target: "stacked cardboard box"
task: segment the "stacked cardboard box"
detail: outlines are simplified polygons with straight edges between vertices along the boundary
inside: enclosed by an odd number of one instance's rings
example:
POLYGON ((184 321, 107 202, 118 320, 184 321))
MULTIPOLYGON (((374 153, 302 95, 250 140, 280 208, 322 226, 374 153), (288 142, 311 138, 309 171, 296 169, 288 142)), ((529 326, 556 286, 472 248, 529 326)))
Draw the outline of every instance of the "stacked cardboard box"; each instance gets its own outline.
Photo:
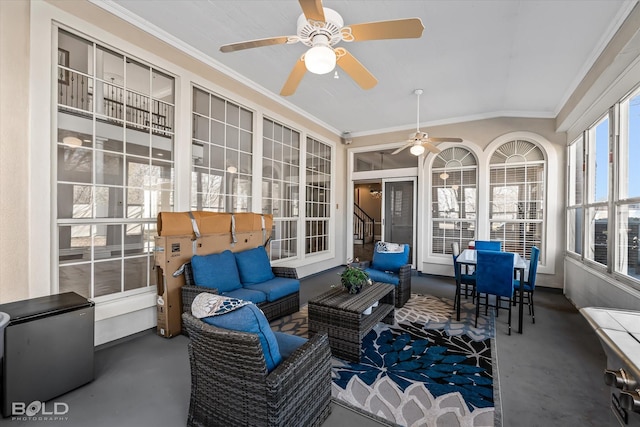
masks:
POLYGON ((169 338, 181 333, 181 288, 184 284, 184 275, 177 273, 184 264, 190 261, 193 254, 203 255, 222 252, 226 249, 237 252, 268 244, 273 226, 273 216, 251 213, 217 213, 198 211, 191 212, 161 212, 158 216, 158 235, 155 239, 155 266, 157 274, 157 334, 169 338))

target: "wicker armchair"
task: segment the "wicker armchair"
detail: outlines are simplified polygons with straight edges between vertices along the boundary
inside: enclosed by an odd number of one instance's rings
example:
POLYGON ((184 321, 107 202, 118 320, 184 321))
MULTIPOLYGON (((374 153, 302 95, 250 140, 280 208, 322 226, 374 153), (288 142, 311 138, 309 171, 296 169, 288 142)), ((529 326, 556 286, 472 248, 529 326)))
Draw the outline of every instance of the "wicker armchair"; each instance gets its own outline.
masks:
POLYGON ((238 425, 265 426, 314 426, 322 424, 330 412, 331 386, 331 355, 327 334, 317 334, 295 351, 272 371, 268 373, 264 355, 258 335, 218 328, 197 319, 188 313, 183 313, 182 318, 190 339, 188 347, 191 369, 191 397, 187 425, 200 427, 238 425))
MULTIPOLYGON (((295 313, 299 311, 299 291, 295 293, 285 296, 275 301, 256 304, 262 310, 269 321, 291 314, 295 313)), ((202 292, 216 293, 215 290, 206 287, 196 286, 194 279, 191 263, 186 263, 184 266, 185 285, 181 288, 182 302, 182 313, 191 313, 191 305, 195 297, 202 292)), ((298 278, 295 268, 283 267, 271 267, 275 277, 298 278)))
POLYGON ((410 249, 409 245, 404 245, 403 253, 396 253, 388 254, 379 252, 377 248, 385 243, 379 242, 374 249, 373 260, 360 262, 356 264, 367 272, 372 280, 380 282, 394 284, 396 288, 395 296, 396 294, 395 308, 401 308, 411 298, 411 265, 409 261, 409 253, 410 249))

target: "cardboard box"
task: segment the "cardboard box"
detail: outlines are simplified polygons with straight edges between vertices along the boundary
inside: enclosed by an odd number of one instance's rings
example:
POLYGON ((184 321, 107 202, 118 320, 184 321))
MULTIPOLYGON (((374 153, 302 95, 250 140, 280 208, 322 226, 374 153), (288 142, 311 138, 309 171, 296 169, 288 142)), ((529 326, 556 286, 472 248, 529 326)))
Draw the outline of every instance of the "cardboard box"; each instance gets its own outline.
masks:
MULTIPOLYGON (((188 231, 185 235, 160 235, 155 237, 155 252, 154 256, 157 275, 157 331, 159 335, 169 338, 181 334, 181 316, 182 312, 181 289, 185 282, 184 275, 180 274, 174 277, 175 273, 196 254, 203 255, 222 252, 227 249, 236 252, 254 248, 265 244, 270 237, 273 220, 271 215, 264 215, 266 229, 262 229, 262 215, 258 214, 233 214, 226 214, 217 217, 221 219, 228 215, 230 229, 223 232, 202 235, 198 238, 188 231), (230 231, 232 222, 236 223, 235 234, 230 231)), ((170 225, 168 229, 183 229, 170 225)), ((163 213, 163 218, 173 217, 163 213)), ((184 222, 184 218, 177 221, 184 222)))

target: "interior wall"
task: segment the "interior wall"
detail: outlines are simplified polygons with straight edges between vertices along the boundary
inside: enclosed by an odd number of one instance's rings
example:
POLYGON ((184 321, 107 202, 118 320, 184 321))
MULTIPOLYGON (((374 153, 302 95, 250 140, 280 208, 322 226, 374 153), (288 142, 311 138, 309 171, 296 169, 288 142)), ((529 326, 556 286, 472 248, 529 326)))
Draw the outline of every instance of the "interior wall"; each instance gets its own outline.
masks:
POLYGON ((27 187, 29 176, 29 101, 28 97, 29 87, 30 1, 0 1, 0 50, 2 57, 0 64, 0 215, 0 297, 0 303, 8 302, 24 299, 29 296, 29 283, 28 279, 29 265, 29 229, 28 225, 29 209, 27 187))

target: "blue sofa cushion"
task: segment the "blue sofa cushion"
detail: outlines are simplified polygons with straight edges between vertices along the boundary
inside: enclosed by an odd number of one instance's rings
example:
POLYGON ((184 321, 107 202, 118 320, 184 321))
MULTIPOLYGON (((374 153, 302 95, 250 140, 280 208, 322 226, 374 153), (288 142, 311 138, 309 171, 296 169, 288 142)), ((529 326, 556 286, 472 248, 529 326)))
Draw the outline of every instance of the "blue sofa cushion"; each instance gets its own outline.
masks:
POLYGON ((230 291, 222 292, 220 294, 227 297, 239 299, 249 301, 255 304, 259 304, 264 302, 267 300, 266 295, 264 292, 249 289, 241 287, 241 288, 230 291))
POLYGON ((376 250, 374 250, 371 268, 377 270, 398 273, 400 268, 408 263, 409 257, 409 245, 405 244, 402 252, 378 252, 378 246, 376 246, 376 250))
POLYGON ((202 255, 193 255, 191 262, 194 279, 197 286, 205 287, 215 289, 217 288, 219 293, 230 291, 241 288, 240 278, 233 253, 228 250, 219 254, 202 255))
POLYGON ((244 285, 255 284, 265 282, 274 278, 275 276, 271 268, 269 257, 264 247, 260 246, 253 249, 235 253, 235 260, 236 260, 241 282, 244 285))
POLYGON ((278 345, 282 359, 286 360, 293 352, 308 341, 307 339, 298 336, 276 331, 274 332, 278 345))
POLYGON ((369 276, 372 281, 377 282, 382 282, 392 284, 396 286, 399 284, 399 276, 396 274, 378 270, 372 268, 368 268, 364 270, 369 276))
POLYGON ((261 283, 242 286, 246 289, 263 292, 266 296, 266 301, 272 302, 291 294, 299 292, 300 283, 297 279, 276 277, 272 279, 261 283))
POLYGON ((282 358, 275 335, 262 311, 254 305, 255 304, 250 304, 222 315, 209 317, 202 319, 207 323, 217 327, 231 330, 257 334, 259 338, 264 354, 268 371, 274 370, 282 360, 282 358))

